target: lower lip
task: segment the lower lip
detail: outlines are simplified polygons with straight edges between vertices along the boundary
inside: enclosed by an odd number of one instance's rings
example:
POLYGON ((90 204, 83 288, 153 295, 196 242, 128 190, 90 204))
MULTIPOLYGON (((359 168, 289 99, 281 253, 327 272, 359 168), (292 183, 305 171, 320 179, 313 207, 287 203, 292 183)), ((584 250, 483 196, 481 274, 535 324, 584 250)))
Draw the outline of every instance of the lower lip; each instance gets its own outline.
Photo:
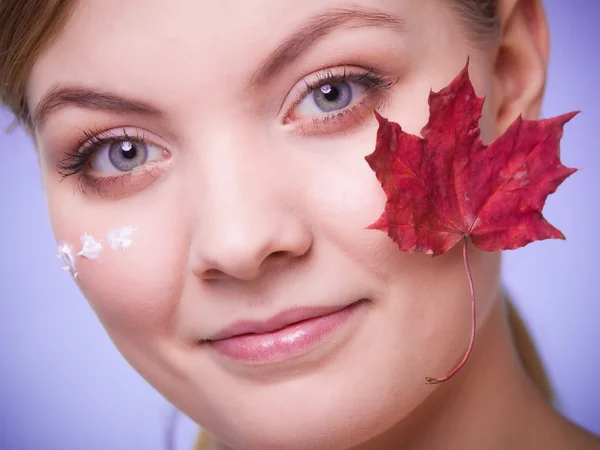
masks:
POLYGON ((285 359, 308 351, 344 325, 364 301, 358 301, 339 311, 334 313, 298 322, 279 330, 273 332, 260 334, 247 334, 210 342, 210 346, 222 355, 230 359, 248 362, 261 362, 285 359))

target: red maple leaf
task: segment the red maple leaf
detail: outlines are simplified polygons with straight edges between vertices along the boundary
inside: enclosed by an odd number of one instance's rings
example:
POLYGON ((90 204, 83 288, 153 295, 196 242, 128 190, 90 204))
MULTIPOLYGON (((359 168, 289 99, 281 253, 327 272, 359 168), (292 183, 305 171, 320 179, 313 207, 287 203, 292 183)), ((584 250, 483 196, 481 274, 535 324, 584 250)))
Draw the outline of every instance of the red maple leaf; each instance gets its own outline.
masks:
POLYGON ((385 231, 404 252, 423 252, 435 256, 443 254, 459 242, 464 241, 464 260, 472 292, 472 337, 466 354, 459 366, 444 378, 425 378, 429 384, 447 380, 463 366, 473 346, 475 327, 475 302, 466 249, 469 239, 479 248, 486 251, 516 249, 534 241, 551 238, 564 239, 564 235, 541 215, 547 197, 569 176, 578 169, 566 168, 559 159, 559 143, 563 133, 563 126, 578 113, 570 113, 544 120, 525 120, 520 117, 497 140, 486 146, 481 139, 479 126, 484 100, 477 97, 469 77, 467 65, 449 86, 436 93, 429 92, 430 119, 421 132, 422 138, 403 131, 399 124, 388 121, 375 111, 379 125, 375 151, 365 158, 381 183, 388 200, 381 218, 367 228, 385 231))

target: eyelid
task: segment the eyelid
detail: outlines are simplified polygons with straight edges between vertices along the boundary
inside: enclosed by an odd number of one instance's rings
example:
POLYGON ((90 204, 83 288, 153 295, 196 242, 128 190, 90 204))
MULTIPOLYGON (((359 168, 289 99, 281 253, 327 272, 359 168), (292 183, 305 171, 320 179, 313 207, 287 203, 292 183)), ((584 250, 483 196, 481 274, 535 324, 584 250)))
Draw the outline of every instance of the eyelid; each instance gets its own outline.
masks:
POLYGON ((164 140, 155 134, 141 128, 132 126, 122 126, 122 127, 99 131, 89 131, 85 132, 86 137, 79 140, 75 147, 75 151, 80 150, 80 151, 94 146, 94 144, 101 145, 105 145, 110 142, 128 140, 138 142, 148 143, 166 150, 168 145, 164 140))
POLYGON ((149 187, 162 176, 168 168, 162 167, 158 167, 153 163, 148 163, 117 176, 102 176, 94 177, 86 173, 80 174, 77 181, 77 189, 86 196, 90 191, 104 199, 117 200, 137 193, 149 187))

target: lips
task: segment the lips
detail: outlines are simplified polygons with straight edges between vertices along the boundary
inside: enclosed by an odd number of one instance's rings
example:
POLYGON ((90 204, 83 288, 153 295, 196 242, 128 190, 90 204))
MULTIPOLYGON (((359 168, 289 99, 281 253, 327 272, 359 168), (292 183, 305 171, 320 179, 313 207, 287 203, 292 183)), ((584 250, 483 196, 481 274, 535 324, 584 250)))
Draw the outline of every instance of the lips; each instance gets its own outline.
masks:
POLYGON ((355 303, 367 300, 365 299, 360 299, 352 303, 340 306, 306 307, 294 308, 280 313, 264 321, 239 321, 232 324, 212 335, 204 341, 217 341, 247 334, 260 334, 271 333, 285 328, 296 323, 332 314, 341 311, 355 303))
POLYGON ((346 306, 298 308, 283 312, 265 321, 245 321, 237 322, 216 333, 206 340, 199 342, 227 359, 253 365, 258 363, 281 362, 310 352, 328 341, 328 337, 347 328, 352 318, 365 302, 361 299, 346 306))

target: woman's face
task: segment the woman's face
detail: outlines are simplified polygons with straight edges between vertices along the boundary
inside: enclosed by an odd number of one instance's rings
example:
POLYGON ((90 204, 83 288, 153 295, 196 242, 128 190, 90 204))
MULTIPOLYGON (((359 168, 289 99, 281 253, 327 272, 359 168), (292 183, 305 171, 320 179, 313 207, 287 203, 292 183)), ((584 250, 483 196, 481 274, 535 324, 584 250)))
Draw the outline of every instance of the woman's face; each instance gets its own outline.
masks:
MULTIPOLYGON (((319 442, 320 448, 337 448, 366 440, 403 419, 439 387, 424 384, 424 376, 444 376, 464 354, 470 332, 469 291, 459 246, 441 257, 402 253, 384 232, 366 229, 383 212, 386 197, 364 157, 374 150, 376 129, 375 109, 416 135, 428 119, 428 93, 446 86, 470 60, 470 73, 478 94, 489 96, 482 124, 485 141, 494 137, 492 78, 488 58, 478 53, 450 3, 436 0, 360 0, 351 4, 325 0, 212 2, 206 1, 82 0, 60 35, 38 58, 27 85, 29 107, 39 113, 35 138, 40 150, 49 211, 56 237, 81 250, 80 238, 85 232, 104 242, 99 261, 76 255, 79 285, 124 357, 152 384, 183 411, 227 444, 244 448, 303 447, 319 442), (130 248, 112 249, 106 232, 124 226, 135 227, 130 248), (270 334, 266 332, 292 321, 348 307, 344 310, 270 334), (251 331, 259 334, 228 339, 224 336, 251 331), (80 161, 71 154, 80 150, 92 156, 80 161)), ((473 251, 471 259, 482 320, 498 291, 498 255, 473 251)))

